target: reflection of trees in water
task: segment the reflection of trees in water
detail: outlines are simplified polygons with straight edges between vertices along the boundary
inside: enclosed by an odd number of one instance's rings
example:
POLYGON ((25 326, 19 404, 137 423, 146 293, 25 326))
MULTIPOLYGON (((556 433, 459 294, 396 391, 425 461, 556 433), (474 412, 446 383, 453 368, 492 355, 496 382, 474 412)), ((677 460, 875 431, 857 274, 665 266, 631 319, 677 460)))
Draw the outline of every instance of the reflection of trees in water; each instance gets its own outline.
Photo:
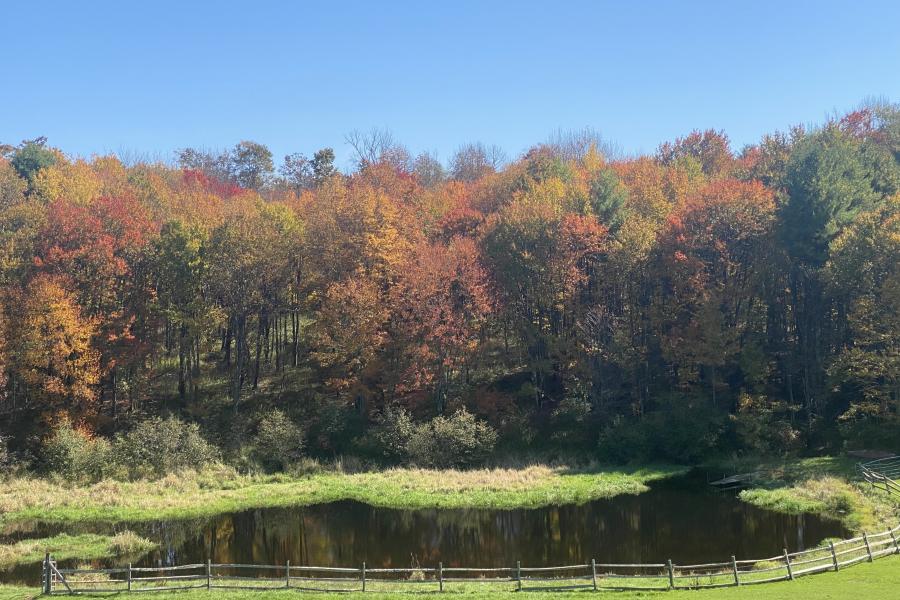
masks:
POLYGON ((625 496, 580 506, 573 505, 527 510, 426 510, 408 511, 377 508, 349 501, 295 509, 270 509, 244 512, 215 519, 205 530, 182 548, 180 562, 204 560, 208 553, 218 562, 258 563, 332 565, 356 565, 365 560, 371 567, 406 567, 415 562, 430 566, 442 560, 446 566, 511 566, 518 560, 531 565, 578 563, 594 558, 601 562, 661 562, 671 557, 683 563, 721 560, 731 555, 759 557, 777 554, 782 547, 799 548, 842 533, 837 524, 765 512, 738 501, 735 497, 665 488, 637 496, 625 496))
POLYGON ((183 563, 183 553, 181 549, 194 540, 203 532, 209 529, 214 520, 210 518, 190 519, 172 521, 162 521, 147 523, 136 523, 129 527, 133 531, 157 543, 158 547, 138 563, 142 566, 168 566, 183 563))
MULTIPOLYGON (((12 543, 19 540, 50 537, 62 534, 75 535, 91 533, 110 536, 127 530, 158 543, 158 548, 139 557, 121 557, 106 559, 70 559, 57 561, 61 568, 73 568, 80 565, 88 565, 94 568, 110 568, 131 561, 137 566, 152 566, 176 564, 182 562, 182 550, 212 525, 210 518, 167 522, 133 522, 127 523, 83 522, 64 524, 37 521, 19 522, 5 529, 3 543, 12 543)), ((0 583, 19 583, 32 586, 38 585, 41 579, 41 563, 14 566, 0 571, 0 583)))

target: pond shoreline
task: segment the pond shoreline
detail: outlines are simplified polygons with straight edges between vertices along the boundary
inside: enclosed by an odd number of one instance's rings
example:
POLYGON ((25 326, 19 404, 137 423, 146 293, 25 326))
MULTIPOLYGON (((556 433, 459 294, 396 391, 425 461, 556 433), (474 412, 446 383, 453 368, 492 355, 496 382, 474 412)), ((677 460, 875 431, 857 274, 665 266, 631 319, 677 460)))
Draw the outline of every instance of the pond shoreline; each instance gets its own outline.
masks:
MULTIPOLYGON (((0 532, 28 532, 35 523, 57 525, 61 531, 91 524, 119 525, 166 520, 184 520, 215 517, 222 514, 255 509, 301 507, 350 499, 377 507, 402 509, 455 508, 513 509, 584 503, 595 500, 647 491, 649 483, 688 472, 688 468, 666 465, 637 468, 603 467, 573 468, 536 465, 517 469, 486 469, 469 471, 402 469, 357 473, 326 472, 293 477, 288 475, 244 476, 227 469, 171 475, 156 481, 123 482, 108 480, 91 485, 78 485, 33 478, 15 479, 0 483, 0 532)), ((35 562, 35 547, 61 552, 70 558, 87 560, 115 555, 110 548, 111 537, 81 533, 74 535, 57 534, 47 537, 30 539, 26 553, 21 539, 0 545, 6 567, 35 562)))
POLYGON ((740 493, 741 500, 760 508, 786 514, 813 513, 837 520, 854 533, 883 529, 895 526, 900 520, 900 498, 874 488, 861 479, 857 471, 858 459, 847 456, 821 456, 778 460, 749 458, 733 463, 710 463, 705 467, 743 472, 758 471, 764 474, 740 493))
MULTIPOLYGON (((168 520, 205 519, 232 512, 257 509, 301 507, 349 499, 383 509, 520 509, 584 503, 626 494, 642 494, 650 484, 689 473, 689 467, 671 466, 566 468, 536 465, 517 469, 486 469, 470 471, 442 471, 403 469, 356 473, 325 472, 296 476, 281 475, 245 476, 228 469, 173 475, 154 481, 119 482, 110 480, 84 486, 31 478, 15 479, 0 483, 0 532, 29 533, 37 523, 56 526, 55 532, 84 534, 84 528, 92 523, 112 526, 168 520)), ((824 457, 777 463, 743 462, 768 469, 769 476, 740 493, 740 499, 753 506, 784 514, 810 513, 838 520, 851 531, 874 530, 883 524, 896 525, 899 508, 896 501, 862 489, 854 480, 853 461, 844 458, 824 457)), ((81 560, 111 555, 106 540, 89 539, 80 550, 75 535, 66 540, 67 555, 81 560)), ((11 548, 16 542, 6 542, 7 564, 29 563, 32 556, 16 558, 11 548)), ((53 548, 53 536, 29 540, 53 548)), ((724 464, 709 464, 700 469, 724 468, 724 464)))
MULTIPOLYGON (((206 562, 241 563, 342 565, 367 561, 373 568, 408 564, 411 555, 424 561, 501 567, 521 559, 526 564, 575 564, 589 554, 603 563, 640 561, 646 557, 678 557, 690 564, 702 563, 733 554, 744 556, 770 556, 785 547, 798 551, 829 537, 842 537, 848 532, 813 515, 787 516, 757 509, 739 500, 734 492, 722 493, 707 485, 708 477, 701 469, 686 474, 655 479, 640 493, 621 493, 585 502, 523 508, 380 508, 351 499, 315 505, 249 509, 191 520, 160 519, 145 523, 127 522, 124 526, 160 546, 146 556, 130 556, 127 560, 141 566, 206 562), (729 524, 724 532, 708 527, 709 523, 729 524), (667 532, 660 536, 645 536, 645 530, 667 532)), ((111 554, 101 537, 116 534, 124 524, 107 522, 47 523, 21 524, 6 540, 34 547, 43 544, 69 568, 80 560, 99 559, 104 567, 120 566, 126 559, 119 553, 111 554), (78 538, 99 538, 79 552, 78 538)), ((31 569, 18 569, 18 576, 32 582, 36 576, 31 569)), ((35 563, 43 553, 33 554, 18 562, 35 563)), ((622 475, 605 472, 607 483, 622 475)), ((7 547, 7 558, 15 553, 15 547, 7 547)), ((444 493, 455 484, 443 482, 444 493)))
POLYGON ((637 494, 647 490, 650 482, 688 472, 688 467, 670 466, 569 468, 535 465, 516 469, 484 469, 471 471, 402 469, 357 473, 326 472, 300 476, 279 475, 259 476, 240 475, 227 469, 171 475, 159 480, 127 482, 108 480, 84 486, 33 478, 14 479, 0 484, 0 528, 30 521, 65 524, 85 522, 115 523, 205 517, 248 509, 302 506, 345 500, 353 500, 378 507, 403 509, 432 508, 530 508, 553 505, 578 504, 622 494, 637 494))

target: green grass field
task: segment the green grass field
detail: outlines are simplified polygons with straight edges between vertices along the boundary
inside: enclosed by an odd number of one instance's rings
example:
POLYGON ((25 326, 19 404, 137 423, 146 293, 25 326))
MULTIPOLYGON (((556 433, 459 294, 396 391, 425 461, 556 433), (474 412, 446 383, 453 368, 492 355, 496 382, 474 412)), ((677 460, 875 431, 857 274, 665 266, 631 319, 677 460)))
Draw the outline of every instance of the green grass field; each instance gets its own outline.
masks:
POLYGON ((856 470, 857 460, 849 457, 837 457, 827 456, 775 462, 751 462, 723 467, 734 473, 760 471, 763 476, 750 488, 740 493, 741 499, 761 508, 789 514, 815 513, 842 521, 847 528, 855 532, 884 530, 896 526, 900 520, 900 497, 893 496, 862 481, 856 470))
POLYGON ((230 469, 173 475, 154 481, 127 482, 108 480, 92 485, 76 485, 36 478, 19 478, 0 483, 0 525, 32 520, 61 523, 96 522, 125 522, 203 517, 253 508, 298 506, 350 499, 376 506, 395 508, 524 508, 560 504, 582 503, 597 499, 646 491, 648 482, 684 472, 684 468, 668 466, 632 468, 599 467, 578 469, 533 465, 515 469, 446 470, 398 469, 359 473, 324 472, 303 476, 276 475, 260 476, 239 475, 230 469))
MULTIPOLYGON (((605 595, 621 600, 642 599, 703 600, 709 599, 740 600, 764 599, 769 600, 842 600, 850 598, 862 600, 892 599, 900 597, 900 556, 891 556, 872 563, 863 563, 840 571, 812 575, 792 581, 710 590, 688 591, 635 592, 629 591, 617 592, 603 591, 605 595)), ((327 593, 299 592, 295 590, 261 591, 198 590, 175 592, 157 592, 150 595, 153 599, 194 600, 257 600, 265 598, 289 599, 299 596, 313 600, 341 599, 346 600, 384 600, 397 597, 446 596, 474 600, 521 597, 521 593, 482 588, 478 583, 449 588, 442 594, 436 591, 405 592, 327 593)), ((25 600, 39 596, 39 589, 0 586, 0 600, 25 600)), ((524 592, 542 597, 578 597, 594 593, 590 590, 548 594, 544 592, 524 592)), ((109 597, 109 594, 82 595, 82 597, 109 597)))

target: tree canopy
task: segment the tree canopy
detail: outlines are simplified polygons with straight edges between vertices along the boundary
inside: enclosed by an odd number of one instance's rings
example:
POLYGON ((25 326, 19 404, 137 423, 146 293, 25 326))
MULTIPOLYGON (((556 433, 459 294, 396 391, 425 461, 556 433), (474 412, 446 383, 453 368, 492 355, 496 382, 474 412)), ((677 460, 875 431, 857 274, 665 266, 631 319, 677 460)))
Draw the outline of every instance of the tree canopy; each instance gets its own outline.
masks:
MULTIPOLYGON (((267 442, 280 453, 274 465, 297 453, 371 452, 378 440, 391 440, 373 456, 394 456, 419 422, 430 433, 490 427, 491 448, 553 446, 602 455, 616 439, 650 439, 661 423, 670 423, 697 446, 654 458, 697 457, 708 451, 767 447, 772 451, 840 443, 872 424, 895 431, 900 410, 900 109, 878 104, 823 124, 769 135, 736 153, 724 131, 699 130, 661 146, 653 156, 621 157, 591 130, 557 135, 510 162, 496 146, 465 144, 445 165, 429 152, 414 157, 385 130, 349 135, 358 158, 351 173, 337 171, 332 149, 287 155, 278 170, 267 146, 246 140, 225 151, 181 149, 174 165, 121 162, 113 156, 72 158, 40 138, 5 147, 0 163, 0 427, 24 444, 62 417, 111 435, 139 419, 175 414, 195 421, 226 450, 269 430, 288 437, 267 442)), ((663 452, 666 444, 627 445, 636 457, 663 452)))

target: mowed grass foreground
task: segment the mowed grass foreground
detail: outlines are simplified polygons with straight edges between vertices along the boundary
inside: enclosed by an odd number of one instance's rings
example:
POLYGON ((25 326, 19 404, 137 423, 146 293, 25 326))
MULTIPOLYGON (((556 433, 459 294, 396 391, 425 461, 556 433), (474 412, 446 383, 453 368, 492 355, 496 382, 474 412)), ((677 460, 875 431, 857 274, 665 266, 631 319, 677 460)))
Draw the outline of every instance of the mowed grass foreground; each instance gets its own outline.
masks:
POLYGON ((149 520, 194 518, 254 508, 298 506, 350 499, 381 507, 398 508, 525 508, 559 504, 576 504, 623 494, 635 494, 646 491, 649 482, 685 472, 685 468, 668 466, 633 468, 596 467, 579 469, 535 465, 516 469, 446 470, 398 469, 358 473, 324 472, 301 476, 277 475, 259 476, 238 474, 229 468, 174 474, 159 480, 127 482, 107 480, 91 485, 76 485, 36 478, 17 478, 0 483, 0 525, 33 520, 61 523, 94 522, 136 522, 149 520))
MULTIPOLYGON (((887 599, 900 597, 900 556, 891 556, 872 563, 864 563, 836 572, 830 572, 807 576, 797 580, 757 585, 697 591, 683 590, 652 592, 636 591, 602 592, 612 598, 626 600, 637 599, 714 600, 796 600, 800 599, 833 600, 852 598, 867 599, 887 599)), ((155 592, 148 595, 154 599, 191 600, 257 600, 272 598, 287 600, 298 597, 314 600, 385 600, 389 598, 426 596, 433 597, 454 597, 472 600, 521 597, 522 592, 499 590, 478 584, 450 586, 443 594, 436 591, 379 593, 375 592, 357 592, 321 593, 292 590, 257 591, 251 590, 198 590, 175 592, 155 592)), ((7 586, 0 586, 0 600, 25 600, 38 597, 40 593, 38 589, 7 586)), ((551 593, 535 592, 540 597, 578 597, 598 593, 588 590, 551 593)), ((109 597, 111 594, 83 594, 82 597, 109 597)))

